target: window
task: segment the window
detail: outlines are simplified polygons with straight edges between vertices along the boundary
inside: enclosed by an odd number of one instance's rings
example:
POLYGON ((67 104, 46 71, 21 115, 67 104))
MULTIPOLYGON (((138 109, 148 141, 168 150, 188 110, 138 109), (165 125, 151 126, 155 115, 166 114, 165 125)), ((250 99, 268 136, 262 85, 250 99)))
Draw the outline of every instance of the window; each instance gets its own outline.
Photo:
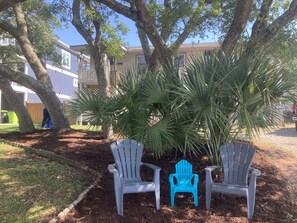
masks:
POLYGON ((71 57, 70 53, 64 50, 61 51, 62 57, 62 66, 66 68, 70 69, 71 65, 71 57))
POLYGON ((174 67, 178 68, 182 68, 185 67, 185 54, 180 54, 176 56, 175 55, 174 62, 174 67))
POLYGON ((204 53, 204 57, 210 57, 212 53, 212 50, 205 50, 204 53))
POLYGON ((74 87, 78 87, 78 79, 74 78, 73 81, 73 85, 74 87))
POLYGON ((147 67, 144 55, 140 55, 136 57, 136 61, 137 69, 138 72, 142 72, 146 70, 147 68, 147 67))

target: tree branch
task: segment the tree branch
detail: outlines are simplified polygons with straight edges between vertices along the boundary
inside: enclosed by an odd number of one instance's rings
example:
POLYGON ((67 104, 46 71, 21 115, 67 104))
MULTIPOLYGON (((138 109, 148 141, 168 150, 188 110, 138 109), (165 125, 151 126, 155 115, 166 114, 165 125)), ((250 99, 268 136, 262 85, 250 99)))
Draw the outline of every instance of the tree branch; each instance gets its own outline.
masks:
POLYGON ((73 3, 72 8, 73 16, 72 23, 78 31, 91 47, 92 45, 93 47, 94 43, 93 39, 90 33, 84 26, 82 22, 80 12, 80 8, 81 0, 74 0, 73 3))
POLYGON ((12 23, 9 23, 3 20, 0 20, 0 28, 2 29, 11 35, 15 38, 17 38, 18 32, 17 28, 16 28, 12 25, 10 24, 12 23))
POLYGON ((137 24, 136 25, 138 32, 138 34, 142 47, 144 54, 145 59, 147 66, 150 62, 151 53, 150 48, 148 38, 145 32, 140 28, 139 28, 137 24))
POLYGON ((30 65, 36 76, 38 80, 42 81, 45 84, 51 88, 52 88, 52 84, 47 72, 46 68, 44 67, 35 50, 33 46, 33 45, 29 39, 28 29, 26 20, 20 4, 15 4, 14 7, 14 11, 16 19, 17 25, 17 34, 16 38, 20 46, 25 57, 30 65))
POLYGON ((35 92, 40 92, 47 91, 48 87, 41 82, 28 75, 23 74, 22 72, 16 71, 15 71, 7 66, 8 65, 0 64, 0 74, 1 78, 7 79, 11 81, 15 82, 30 89, 35 92))
POLYGON ((250 12, 252 7, 251 8, 253 1, 251 0, 238 0, 237 3, 233 19, 231 25, 227 34, 222 44, 222 50, 227 54, 231 53, 234 49, 242 33, 246 27, 246 26, 250 12))
POLYGON ((0 76, 0 87, 2 91, 3 94, 7 100, 13 111, 15 111, 17 115, 19 122, 19 128, 21 133, 29 133, 34 131, 34 126, 31 117, 26 109, 24 105, 20 100, 17 93, 13 89, 9 81, 1 75, 0 76))
MULTIPOLYGON (((134 21, 135 23, 138 18, 137 12, 131 8, 128 7, 114 0, 95 0, 96 2, 101 3, 105 5, 116 12, 123 15, 128 18, 134 21)), ((129 2, 130 4, 130 1, 126 1, 129 2)))
POLYGON ((261 36, 258 38, 260 38, 259 43, 263 45, 270 41, 273 37, 275 37, 278 32, 287 25, 291 22, 297 19, 297 0, 293 0, 290 5, 288 10, 286 11, 280 16, 276 19, 267 27, 261 31, 261 36))
MULTIPOLYGON (((162 20, 165 21, 160 25, 162 26, 161 29, 160 34, 161 36, 164 40, 166 42, 170 35, 172 31, 174 23, 175 25, 179 17, 175 17, 174 19, 174 21, 172 17, 169 19, 162 20)), ((164 4, 165 12, 166 12, 165 16, 167 16, 167 13, 172 13, 173 10, 172 5, 172 0, 164 0, 164 4)))
POLYGON ((186 24, 184 29, 182 33, 178 36, 177 40, 172 44, 170 48, 172 52, 175 52, 182 44, 188 37, 189 35, 193 30, 195 28, 203 23, 208 15, 205 15, 201 17, 200 16, 198 13, 194 13, 194 14, 186 24))
POLYGON ((26 1, 27 0, 0 0, 0 12, 8 8, 8 7, 12 7, 14 4, 26 1))
POLYGON ((151 17, 146 6, 146 4, 144 0, 135 0, 135 6, 137 10, 139 18, 137 21, 136 21, 139 27, 148 34, 149 33, 152 35, 148 35, 149 38, 152 43, 155 47, 163 48, 166 46, 166 42, 165 41, 159 34, 156 28, 155 29, 156 25, 151 21, 155 21, 151 17))
MULTIPOLYGON (((101 26, 101 21, 96 17, 91 17, 92 22, 95 28, 95 34, 94 45, 98 47, 100 47, 101 37, 102 37, 101 28, 102 24, 101 26)), ((94 8, 90 2, 90 0, 84 0, 86 7, 89 11, 94 12, 95 10, 94 8)))
POLYGON ((252 28, 252 32, 251 37, 252 38, 256 37, 260 30, 266 26, 267 22, 266 20, 268 16, 270 7, 271 7, 273 0, 266 0, 265 2, 264 0, 261 6, 260 13, 252 28))

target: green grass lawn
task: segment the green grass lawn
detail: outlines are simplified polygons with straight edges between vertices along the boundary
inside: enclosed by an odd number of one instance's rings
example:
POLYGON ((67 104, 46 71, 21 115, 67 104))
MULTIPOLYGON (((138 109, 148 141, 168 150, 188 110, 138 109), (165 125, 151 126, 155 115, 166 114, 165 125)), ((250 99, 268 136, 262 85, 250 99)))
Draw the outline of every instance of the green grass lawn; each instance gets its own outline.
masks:
MULTIPOLYGON (((17 124, 0 124, 0 133, 4 133, 16 131, 19 131, 19 125, 17 124)), ((85 125, 71 125, 71 128, 76 130, 91 131, 101 131, 101 127, 97 127, 85 125)), ((36 124, 35 127, 37 129, 41 129, 40 124, 36 124)))
POLYGON ((23 149, 9 145, 4 143, 0 143, 0 223, 26 223, 47 222, 74 201, 83 190, 88 186, 84 174, 69 167, 32 154, 26 153, 23 149))
POLYGON ((19 131, 19 125, 17 124, 2 124, 1 122, 0 127, 0 132, 5 132, 3 133, 8 132, 19 131))

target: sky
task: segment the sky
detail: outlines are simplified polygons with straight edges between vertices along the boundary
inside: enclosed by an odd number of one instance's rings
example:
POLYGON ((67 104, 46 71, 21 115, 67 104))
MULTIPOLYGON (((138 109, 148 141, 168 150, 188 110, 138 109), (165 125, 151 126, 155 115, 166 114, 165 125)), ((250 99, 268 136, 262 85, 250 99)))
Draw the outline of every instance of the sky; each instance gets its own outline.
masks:
MULTIPOLYGON (((69 24, 69 27, 61 30, 56 30, 55 33, 59 38, 61 41, 68 45, 81 45, 86 44, 86 42, 81 36, 72 24, 69 24)), ((141 46, 140 41, 137 34, 137 30, 133 21, 122 16, 120 17, 121 21, 125 23, 125 25, 129 28, 129 32, 124 36, 125 41, 127 42, 129 47, 136 46, 141 46)), ((204 40, 192 39, 188 39, 183 43, 191 44, 189 43, 208 42, 215 42, 217 41, 213 35, 209 38, 204 40)))
MULTIPOLYGON (((72 24, 69 24, 69 27, 66 29, 60 30, 56 30, 55 33, 57 35, 60 37, 60 40, 68 45, 79 45, 86 44, 86 42, 81 36, 72 24)), ((130 46, 140 46, 140 43, 139 39, 137 35, 137 31, 133 21, 124 17, 121 17, 122 23, 123 21, 128 28, 129 28, 129 32, 124 36, 125 41, 129 43, 127 44, 130 46)))

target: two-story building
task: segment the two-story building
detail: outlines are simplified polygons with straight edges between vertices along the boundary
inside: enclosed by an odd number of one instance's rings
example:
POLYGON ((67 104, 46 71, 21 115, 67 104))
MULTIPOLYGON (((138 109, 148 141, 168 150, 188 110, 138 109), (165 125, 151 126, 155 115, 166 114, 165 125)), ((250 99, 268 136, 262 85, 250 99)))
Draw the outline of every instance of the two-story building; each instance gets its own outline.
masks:
MULTIPOLYGON (((210 51, 214 50, 219 49, 220 45, 217 43, 202 43, 200 44, 185 44, 181 45, 177 52, 177 53, 174 58, 174 65, 178 68, 183 68, 186 64, 187 62, 191 61, 191 58, 196 55, 206 55, 210 53, 210 51)), ((125 55, 122 59, 117 62, 117 68, 121 73, 125 73, 126 71, 132 67, 136 68, 137 70, 141 70, 147 67, 145 60, 143 52, 142 47, 129 47, 125 55)))
MULTIPOLYGON (((125 74, 129 69, 134 68, 138 70, 146 69, 146 64, 142 47, 131 47, 129 48, 122 48, 125 52, 125 56, 121 59, 116 61, 113 57, 106 56, 106 66, 107 72, 110 72, 110 79, 111 83, 116 83, 119 76, 125 74)), ((183 70, 187 62, 191 61, 191 58, 196 55, 208 55, 211 51, 220 49, 219 43, 202 43, 200 44, 185 44, 180 47, 174 59, 174 64, 179 70, 183 70)), ((81 60, 81 63, 79 65, 79 82, 82 89, 91 89, 98 88, 98 84, 93 64, 95 63, 91 58, 89 61, 81 60)), ((89 55, 88 49, 86 45, 78 45, 76 46, 71 46, 71 49, 75 50, 81 53, 81 55, 89 55)))
MULTIPOLYGON (((78 88, 78 74, 79 66, 78 66, 80 55, 77 51, 72 50, 68 45, 58 40, 56 42, 56 51, 58 55, 61 55, 61 65, 57 65, 50 61, 46 61, 46 68, 51 79, 53 86, 55 92, 58 97, 62 103, 66 102, 71 99, 74 93, 78 88)), ((42 103, 40 99, 36 94, 36 93, 25 87, 19 84, 12 82, 11 84, 13 89, 15 90, 25 105, 36 104, 41 104, 42 103)), ((19 56, 22 62, 17 64, 16 68, 26 74, 31 76, 35 78, 35 75, 29 64, 23 56, 19 56)), ((6 99, 1 92, 0 88, 0 110, 10 111, 11 109, 6 99)), ((1 38, 0 45, 11 44, 15 43, 1 38)), ((41 114, 39 114, 37 119, 33 117, 33 121, 38 122, 40 118, 41 114)))

